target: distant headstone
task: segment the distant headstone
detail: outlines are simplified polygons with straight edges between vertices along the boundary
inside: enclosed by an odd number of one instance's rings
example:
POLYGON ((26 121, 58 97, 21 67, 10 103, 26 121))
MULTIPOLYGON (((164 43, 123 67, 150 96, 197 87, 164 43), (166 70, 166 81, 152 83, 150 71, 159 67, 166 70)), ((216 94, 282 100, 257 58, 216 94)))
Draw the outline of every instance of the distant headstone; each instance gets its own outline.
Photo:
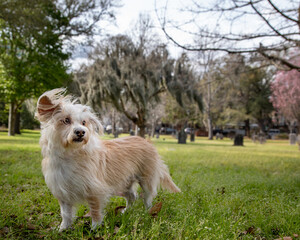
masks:
POLYGON ((259 133, 258 135, 258 139, 260 144, 264 144, 266 141, 266 137, 264 133, 259 133))
POLYGON ((186 144, 187 135, 184 131, 183 128, 178 134, 178 144, 186 144))
POLYGON ((159 133, 156 133, 156 139, 159 139, 159 133))
POLYGON ((222 133, 216 133, 216 140, 221 139, 219 140, 223 140, 224 136, 222 133))
POLYGON ((193 131, 190 136, 190 140, 191 142, 195 142, 195 133, 193 131))
POLYGON ((136 133, 132 130, 130 130, 130 136, 134 136, 135 134, 136 133))
POLYGON ((234 139, 234 146, 243 146, 243 135, 239 134, 237 134, 234 139))
POLYGON ((254 134, 252 136, 252 140, 255 144, 259 139, 258 135, 254 134))
POLYGON ((290 145, 295 145, 297 141, 297 135, 294 133, 290 133, 289 136, 290 145))

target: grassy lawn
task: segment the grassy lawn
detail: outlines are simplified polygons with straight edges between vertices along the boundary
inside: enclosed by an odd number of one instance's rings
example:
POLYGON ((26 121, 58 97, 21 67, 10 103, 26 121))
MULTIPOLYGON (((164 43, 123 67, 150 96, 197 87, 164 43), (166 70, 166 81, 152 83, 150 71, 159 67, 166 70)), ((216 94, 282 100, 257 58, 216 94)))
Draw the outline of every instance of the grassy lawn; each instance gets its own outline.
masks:
POLYGON ((41 159, 40 148, 38 144, 39 132, 33 131, 24 131, 21 136, 7 137, 5 132, 0 133, 0 239, 158 239, 274 239, 286 236, 294 237, 300 234, 300 152, 297 146, 290 146, 287 141, 269 141, 263 145, 257 145, 246 139, 244 147, 234 147, 232 141, 226 139, 209 141, 204 138, 197 138, 195 143, 180 145, 170 137, 163 137, 152 140, 165 161, 168 165, 174 181, 183 191, 179 194, 171 194, 161 191, 153 203, 162 203, 162 210, 154 217, 145 210, 141 199, 137 200, 133 207, 123 214, 116 213, 117 207, 126 204, 122 198, 112 198, 107 207, 103 226, 96 232, 90 232, 90 219, 82 217, 87 210, 86 206, 80 206, 78 212, 79 217, 75 222, 72 229, 59 234, 54 228, 59 225, 61 219, 58 202, 51 194, 44 182, 41 170, 41 159))

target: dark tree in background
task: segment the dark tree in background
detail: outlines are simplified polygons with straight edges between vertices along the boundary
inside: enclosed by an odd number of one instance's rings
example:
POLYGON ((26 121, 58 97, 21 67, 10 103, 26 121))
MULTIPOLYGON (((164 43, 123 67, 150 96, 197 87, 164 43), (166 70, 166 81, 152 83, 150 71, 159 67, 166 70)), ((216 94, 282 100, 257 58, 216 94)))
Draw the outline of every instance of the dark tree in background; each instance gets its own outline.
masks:
POLYGON ((228 120, 226 122, 240 122, 244 121, 245 125, 246 133, 250 138, 250 120, 257 122, 259 125, 261 132, 265 132, 265 127, 270 118, 270 113, 274 110, 270 100, 271 94, 271 83, 273 71, 267 68, 262 67, 258 68, 252 66, 253 64, 245 59, 242 55, 232 55, 230 54, 222 59, 223 65, 218 68, 218 77, 224 80, 220 83, 221 87, 221 91, 219 91, 216 97, 216 101, 220 103, 220 111, 223 118, 228 120))
MULTIPOLYGON (((4 19, 0 19, 0 29, 1 33, 0 44, 0 64, 3 64, 4 80, 0 86, 0 93, 5 102, 10 104, 9 117, 9 135, 14 135, 15 131, 15 125, 17 114, 23 102, 27 99, 39 95, 44 91, 50 88, 61 86, 68 78, 64 61, 68 59, 68 54, 63 53, 63 46, 57 31, 61 16, 55 10, 55 5, 44 1, 36 1, 32 2, 22 1, 16 10, 11 9, 11 15, 15 11, 16 15, 12 16, 4 15, 4 19)), ((3 11, 0 16, 3 17, 3 11)))
POLYGON ((111 10, 114 6, 114 0, 93 1, 64 0, 60 1, 44 0, 4 0, 0 2, 0 63, 2 70, 0 74, 2 74, 0 86, 0 91, 1 101, 10 105, 9 124, 9 135, 14 135, 16 118, 18 112, 23 102, 27 99, 38 96, 43 92, 52 88, 59 87, 66 84, 69 78, 67 71, 66 60, 71 56, 71 49, 66 46, 74 46, 74 40, 79 36, 91 37, 96 31, 96 23, 101 20, 107 17, 111 17, 113 12, 111 10))
POLYGON ((81 83, 80 87, 83 94, 83 101, 87 102, 95 108, 101 108, 104 102, 111 103, 119 111, 125 114, 128 119, 129 119, 140 128, 139 136, 144 136, 147 120, 147 115, 150 105, 157 104, 160 99, 160 93, 166 91, 165 78, 171 61, 168 57, 168 53, 164 46, 152 50, 148 55, 144 46, 136 46, 130 38, 123 35, 108 38, 101 43, 106 45, 100 46, 93 54, 96 59, 94 64, 82 70, 87 73, 83 75, 86 78, 81 78, 82 73, 77 74, 77 80, 81 83))

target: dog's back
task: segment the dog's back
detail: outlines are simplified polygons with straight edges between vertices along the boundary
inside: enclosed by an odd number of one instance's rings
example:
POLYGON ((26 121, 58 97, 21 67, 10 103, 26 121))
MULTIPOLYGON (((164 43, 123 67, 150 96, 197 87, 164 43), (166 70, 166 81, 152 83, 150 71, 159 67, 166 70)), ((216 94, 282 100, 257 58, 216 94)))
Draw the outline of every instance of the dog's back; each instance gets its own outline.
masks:
POLYGON ((106 181, 113 185, 124 182, 129 175, 131 178, 137 178, 137 181, 141 184, 142 188, 150 188, 153 192, 161 184, 163 188, 165 188, 171 192, 179 192, 180 190, 173 182, 169 175, 167 166, 163 162, 154 146, 146 140, 140 137, 133 136, 129 137, 125 137, 117 139, 103 141, 103 145, 105 149, 106 163, 106 170, 111 172, 106 175, 110 177, 106 181))

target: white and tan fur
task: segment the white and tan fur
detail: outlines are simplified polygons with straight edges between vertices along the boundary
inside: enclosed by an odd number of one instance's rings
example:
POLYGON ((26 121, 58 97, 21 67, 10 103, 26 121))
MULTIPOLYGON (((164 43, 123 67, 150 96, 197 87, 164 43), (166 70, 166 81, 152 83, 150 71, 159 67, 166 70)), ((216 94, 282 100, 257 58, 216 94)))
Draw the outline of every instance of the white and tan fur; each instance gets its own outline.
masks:
POLYGON ((40 142, 43 157, 42 168, 46 183, 52 193, 58 200, 61 208, 62 222, 60 226, 60 231, 69 227, 74 219, 76 204, 86 201, 90 208, 93 229, 101 224, 103 217, 103 211, 107 202, 112 195, 119 195, 124 196, 129 207, 137 197, 136 188, 137 182, 144 192, 144 205, 149 209, 160 185, 171 192, 180 192, 179 188, 174 184, 169 174, 167 166, 163 162, 153 145, 141 137, 127 137, 108 141, 104 141, 99 138, 103 131, 102 125, 89 107, 74 102, 70 96, 64 96, 64 89, 55 89, 44 93, 38 100, 36 116, 41 123, 42 130, 40 142))

